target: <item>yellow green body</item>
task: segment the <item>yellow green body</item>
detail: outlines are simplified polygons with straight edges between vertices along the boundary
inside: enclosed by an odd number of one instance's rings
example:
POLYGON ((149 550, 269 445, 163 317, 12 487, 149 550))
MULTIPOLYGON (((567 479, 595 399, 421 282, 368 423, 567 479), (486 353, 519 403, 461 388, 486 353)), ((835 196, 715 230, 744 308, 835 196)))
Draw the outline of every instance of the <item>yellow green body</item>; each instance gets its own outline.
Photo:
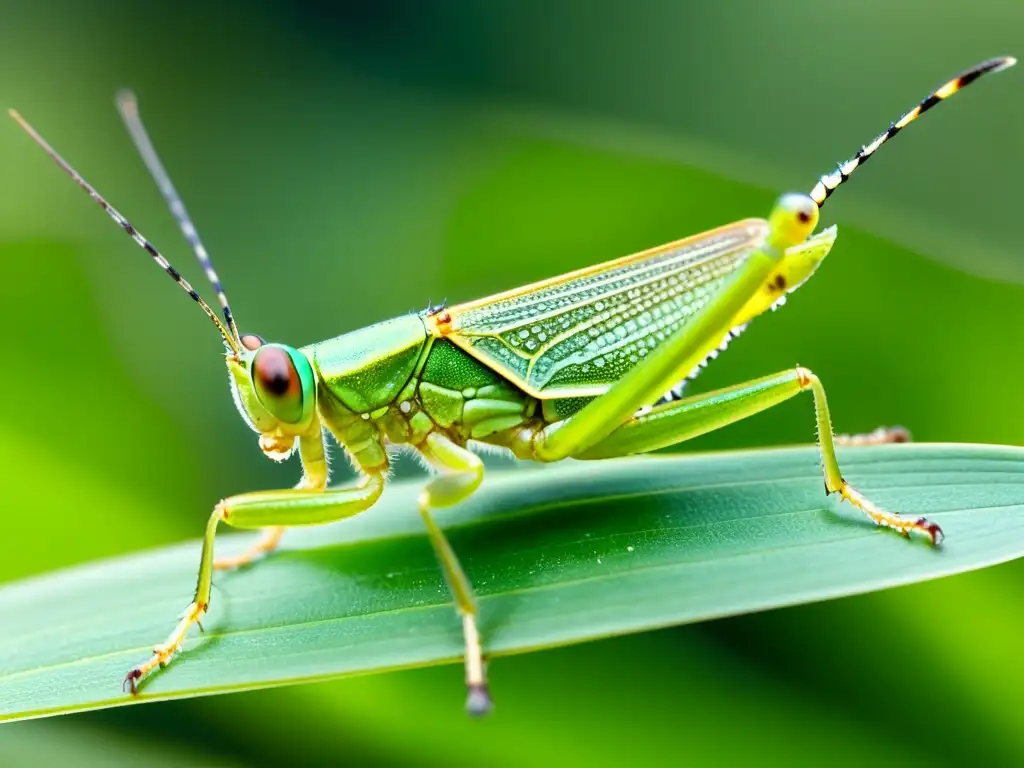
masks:
MULTIPOLYGON (((223 337, 233 398, 243 419, 259 436, 260 449, 278 462, 297 452, 303 469, 296 488, 240 494, 217 503, 206 527, 194 599, 166 641, 124 678, 134 694, 138 680, 170 662, 188 631, 209 607, 214 570, 245 565, 274 548, 286 527, 326 523, 370 510, 384 489, 392 445, 410 446, 435 473, 420 495, 418 508, 462 620, 469 711, 480 714, 491 707, 473 589, 432 512, 468 498, 483 480, 483 464, 472 449, 474 442, 503 447, 520 459, 545 462, 569 458, 603 460, 673 445, 755 414, 808 390, 813 396, 826 494, 838 493, 878 524, 908 535, 917 531, 938 545, 941 529, 923 518, 905 518, 878 508, 846 482, 840 471, 824 388, 813 372, 798 366, 710 393, 682 397, 680 384, 753 320, 806 282, 832 249, 836 235, 834 227, 813 235, 823 202, 870 156, 913 120, 982 75, 1009 67, 1014 59, 990 59, 947 82, 832 173, 822 176, 810 194, 782 195, 767 219, 746 219, 672 243, 476 301, 405 315, 301 348, 265 342, 261 337, 239 334, 218 276, 140 121, 134 96, 118 97, 123 118, 217 294, 223 313, 223 324, 175 268, 16 114, 15 118, 69 175, 199 304, 223 337), (214 559, 214 539, 219 523, 264 532, 250 550, 235 558, 214 559), (361 477, 349 487, 329 488, 328 436, 347 452, 361 477)), ((882 431, 870 439, 903 439, 903 430, 882 431)))
MULTIPOLYGON (((770 229, 767 220, 746 220, 711 232, 503 294, 492 299, 424 313, 411 313, 296 350, 310 363, 306 385, 316 390, 305 399, 315 400, 321 418, 362 468, 369 470, 386 465, 388 445, 420 444, 430 432, 440 432, 461 446, 476 441, 510 449, 521 459, 543 459, 525 438, 568 418, 611 388, 629 370, 639 365, 666 339, 688 326, 756 248, 764 244, 770 229)), ((725 335, 777 304, 781 297, 800 286, 820 264, 836 239, 834 227, 786 250, 739 309, 719 318, 720 333, 713 334, 697 355, 702 358, 718 347, 725 335)), ((248 367, 244 360, 232 369, 240 410, 252 427, 273 439, 273 450, 285 452, 295 425, 278 424, 276 430, 252 390, 248 367)), ((298 424, 306 428, 311 412, 298 424)))
POLYGON ((810 196, 783 195, 768 220, 745 220, 687 239, 475 302, 412 313, 298 349, 251 338, 227 358, 236 403, 269 457, 281 461, 298 448, 304 476, 297 490, 249 493, 220 502, 211 516, 195 599, 168 642, 156 650, 151 660, 128 673, 131 683, 167 661, 190 626, 207 608, 215 562, 211 545, 218 522, 266 531, 250 554, 221 565, 239 565, 273 545, 285 527, 329 522, 370 509, 383 491, 391 446, 410 445, 439 474, 425 486, 419 508, 463 620, 470 711, 480 712, 490 708, 472 588, 430 511, 465 500, 483 481, 483 465, 471 448, 474 441, 501 447, 523 460, 606 459, 675 444, 762 411, 807 389, 814 393, 827 490, 855 503, 877 523, 907 533, 917 529, 937 541, 941 531, 924 519, 905 519, 875 507, 848 484, 839 472, 824 389, 811 371, 797 367, 720 391, 682 399, 666 395, 730 336, 805 282, 830 251, 836 237, 834 227, 813 236, 819 209, 810 196), (347 451, 363 478, 351 488, 327 489, 327 432, 347 451))

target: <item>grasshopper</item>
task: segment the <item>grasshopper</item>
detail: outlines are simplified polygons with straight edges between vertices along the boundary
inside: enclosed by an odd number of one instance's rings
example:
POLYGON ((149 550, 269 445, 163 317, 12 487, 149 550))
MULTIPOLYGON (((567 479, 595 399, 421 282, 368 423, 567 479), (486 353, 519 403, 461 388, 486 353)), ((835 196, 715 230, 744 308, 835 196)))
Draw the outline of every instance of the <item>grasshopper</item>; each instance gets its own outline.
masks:
MULTIPOLYGON (((498 446, 522 460, 552 462, 567 458, 597 460, 658 450, 725 426, 810 390, 813 398, 826 495, 838 494, 878 525, 940 545, 942 529, 925 518, 910 518, 879 508, 846 481, 840 471, 825 389, 813 371, 799 366, 710 393, 684 396, 683 385, 757 316, 776 307, 814 273, 831 250, 837 234, 834 225, 814 235, 824 201, 886 142, 925 112, 986 73, 1008 69, 1016 61, 1008 56, 983 62, 942 85, 834 171, 821 176, 809 194, 788 193, 779 198, 767 219, 745 219, 655 248, 457 306, 433 306, 301 348, 267 341, 253 333, 240 334, 218 275, 143 126, 133 94, 120 92, 118 108, 137 148, 218 297, 224 321, 163 256, 12 109, 11 116, 206 313, 224 342, 231 393, 242 419, 257 434, 261 452, 278 463, 298 452, 303 475, 293 489, 238 494, 216 503, 205 530, 194 598, 167 639, 123 678, 132 695, 150 672, 167 665, 209 606, 213 572, 243 566, 274 550, 286 528, 339 521, 371 509, 384 490, 391 446, 412 447, 436 473, 418 498, 418 508, 462 622, 468 712, 481 715, 492 709, 474 591, 432 512, 466 500, 481 484, 485 470, 473 444, 498 446), (250 548, 235 557, 214 559, 214 537, 220 524, 262 531, 250 548), (361 478, 349 487, 328 487, 328 433, 347 451, 361 478)), ((853 442, 881 442, 906 438, 904 431, 883 429, 853 442)))

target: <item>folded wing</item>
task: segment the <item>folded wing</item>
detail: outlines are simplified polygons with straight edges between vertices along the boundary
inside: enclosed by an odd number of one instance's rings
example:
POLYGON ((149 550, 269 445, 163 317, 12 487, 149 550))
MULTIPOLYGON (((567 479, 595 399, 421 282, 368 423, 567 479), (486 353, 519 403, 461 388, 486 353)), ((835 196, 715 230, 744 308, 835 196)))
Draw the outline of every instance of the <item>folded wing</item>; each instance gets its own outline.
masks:
POLYGON ((702 234, 446 310, 450 318, 442 335, 534 396, 543 399, 600 395, 660 343, 686 324, 703 305, 722 288, 741 260, 764 242, 768 232, 767 221, 749 218, 702 234))

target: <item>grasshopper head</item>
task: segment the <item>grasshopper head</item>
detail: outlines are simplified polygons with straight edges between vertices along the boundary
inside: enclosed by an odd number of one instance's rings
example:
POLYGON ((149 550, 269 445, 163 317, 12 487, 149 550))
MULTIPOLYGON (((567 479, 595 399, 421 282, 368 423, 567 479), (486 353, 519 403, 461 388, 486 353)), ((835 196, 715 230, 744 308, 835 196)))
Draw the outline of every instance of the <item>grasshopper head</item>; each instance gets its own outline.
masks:
POLYGON ((297 437, 309 429, 316 407, 316 380, 311 363, 298 349, 280 344, 272 344, 253 334, 241 335, 242 349, 238 359, 228 356, 227 361, 233 397, 239 412, 252 429, 260 434, 259 447, 271 460, 282 461, 291 454, 297 437))

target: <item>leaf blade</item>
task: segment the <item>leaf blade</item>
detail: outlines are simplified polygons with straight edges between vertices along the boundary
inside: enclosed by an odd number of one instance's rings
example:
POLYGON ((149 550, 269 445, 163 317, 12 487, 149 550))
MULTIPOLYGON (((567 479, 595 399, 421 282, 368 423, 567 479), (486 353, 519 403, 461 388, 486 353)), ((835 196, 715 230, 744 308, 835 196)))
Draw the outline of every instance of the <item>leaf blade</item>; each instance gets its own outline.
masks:
MULTIPOLYGON (((872 528, 847 507, 824 501, 815 448, 804 448, 568 463, 544 469, 493 473, 476 498, 439 516, 480 595, 482 633, 491 656, 871 591, 995 564, 1024 555, 1024 450, 1000 446, 912 445, 843 450, 841 460, 847 476, 880 504, 908 514, 927 514, 946 529, 947 543, 940 551, 872 528)), ((392 486, 375 512, 337 525, 291 531, 284 549, 256 567, 218 576, 205 636, 191 638, 171 666, 148 681, 136 702, 237 690, 459 660, 462 640, 446 588, 415 512, 416 481, 392 486)), ((118 690, 119 678, 165 636, 190 594, 198 558, 198 541, 23 581, 0 589, 4 632, 0 640, 0 721, 130 703, 118 690)), ((218 542, 237 549, 249 540, 240 535, 218 542)))

